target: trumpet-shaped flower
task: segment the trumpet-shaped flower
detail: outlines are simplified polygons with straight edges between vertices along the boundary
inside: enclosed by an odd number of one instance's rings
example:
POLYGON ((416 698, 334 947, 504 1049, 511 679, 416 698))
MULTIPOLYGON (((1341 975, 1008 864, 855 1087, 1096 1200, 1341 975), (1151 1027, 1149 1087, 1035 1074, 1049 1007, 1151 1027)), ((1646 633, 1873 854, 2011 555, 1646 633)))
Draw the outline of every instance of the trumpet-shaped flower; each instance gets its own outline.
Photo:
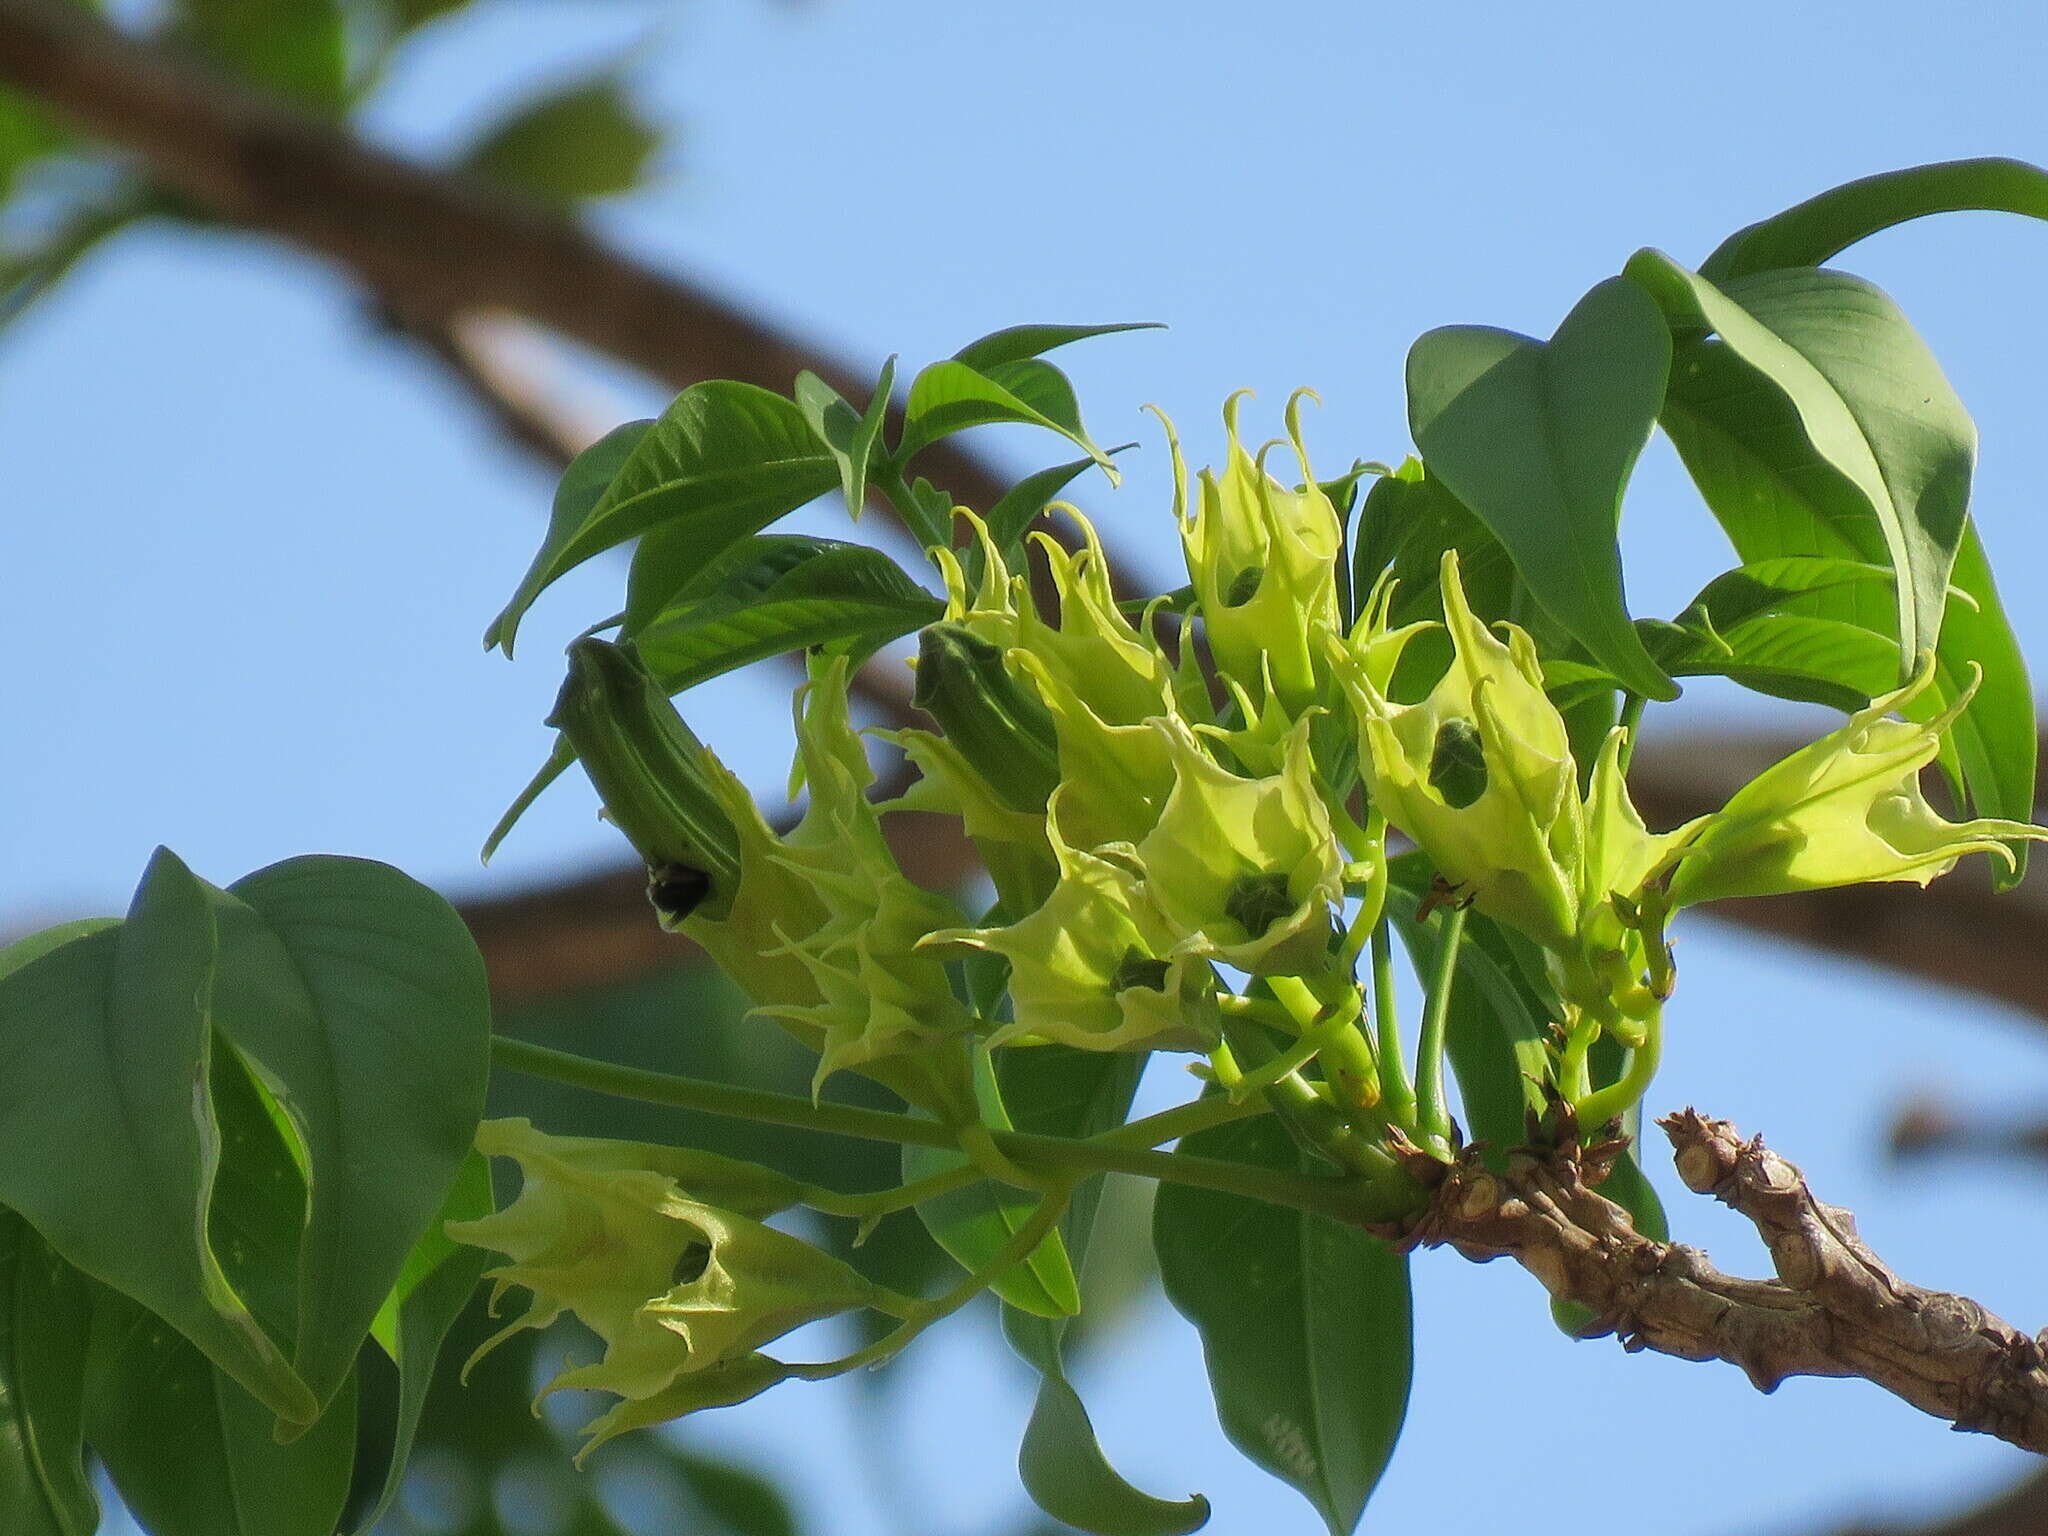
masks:
POLYGON ((1929 655, 1911 682, 1853 714, 1843 726, 1769 768, 1741 789, 1701 827, 1669 883, 1673 907, 1733 896, 1767 895, 1878 881, 1910 881, 1924 886, 1969 853, 1985 852, 2013 863, 2006 839, 2048 839, 2048 830, 1996 818, 1950 823, 1929 805, 1920 787, 1920 773, 1939 753, 1941 737, 1968 703, 1969 691, 1938 717, 1923 723, 1888 718, 1932 686, 1935 665, 1929 655))
POLYGON ((1056 833, 1057 814, 1047 818, 1060 871, 1058 883, 1042 906, 1017 923, 1001 928, 948 930, 928 936, 927 945, 960 945, 999 954, 1009 961, 1014 1020, 992 1034, 991 1047, 1022 1039, 1048 1040, 1090 1050, 1207 1048, 1217 1040, 1213 972, 1206 960, 1175 948, 1179 933, 1155 907, 1145 881, 1119 862, 1069 847, 1056 833))
POLYGON ((523 1179, 520 1194, 507 1209, 476 1221, 448 1223, 451 1238, 506 1254, 511 1262, 490 1272, 495 1299, 514 1286, 532 1293, 528 1307, 477 1353, 521 1329, 545 1327, 566 1311, 580 1318, 606 1345, 600 1361, 563 1371, 545 1389, 594 1388, 637 1401, 655 1399, 686 1375, 750 1356, 758 1346, 810 1320, 891 1299, 832 1256, 746 1215, 693 1198, 697 1189, 735 1197, 762 1215, 789 1204, 796 1188, 780 1176, 726 1159, 633 1143, 553 1137, 515 1120, 486 1123, 478 1132, 479 1149, 518 1161, 523 1179))
POLYGON ((1301 437, 1299 412, 1304 390, 1290 400, 1286 414, 1288 435, 1304 479, 1300 489, 1289 490, 1265 471, 1265 449, 1254 459, 1240 442, 1237 419, 1242 392, 1232 396, 1223 410, 1228 441, 1223 471, 1203 470, 1190 508, 1185 465, 1170 422, 1166 422, 1176 481, 1176 507, 1188 568, 1212 652, 1221 670, 1243 689, 1262 694, 1269 686, 1295 716, 1318 701, 1326 666, 1318 635, 1339 625, 1336 566, 1343 542, 1337 512, 1315 481, 1301 437))
POLYGON ((1333 645, 1340 681, 1351 699, 1360 727, 1359 765, 1374 803, 1430 856, 1440 872, 1483 912, 1554 948, 1568 947, 1577 928, 1582 809, 1565 723, 1545 693, 1533 644, 1524 632, 1506 624, 1507 641, 1496 639, 1471 611, 1460 583, 1456 552, 1446 551, 1442 565, 1443 606, 1455 657, 1428 697, 1413 706, 1395 706, 1383 689, 1396 659, 1378 639, 1404 639, 1413 629, 1388 637, 1363 636, 1333 645))
POLYGON ((1176 951, 1222 962, 1258 975, 1294 975, 1321 968, 1330 938, 1332 907, 1342 899, 1341 862, 1326 810, 1312 780, 1306 719, 1286 742, 1281 771, 1265 778, 1243 779, 1211 760, 1186 724, 1171 718, 1153 722, 1175 768, 1174 784, 1156 825, 1136 847, 1135 858, 1156 904, 1179 935, 1176 951))

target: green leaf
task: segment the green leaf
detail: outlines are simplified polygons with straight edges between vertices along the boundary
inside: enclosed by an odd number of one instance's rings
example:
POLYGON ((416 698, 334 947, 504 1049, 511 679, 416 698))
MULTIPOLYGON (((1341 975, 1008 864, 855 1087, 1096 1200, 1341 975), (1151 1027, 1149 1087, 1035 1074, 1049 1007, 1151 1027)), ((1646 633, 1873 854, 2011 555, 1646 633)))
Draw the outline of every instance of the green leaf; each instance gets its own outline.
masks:
POLYGON ((1820 265, 1862 239, 1904 222, 1939 213, 1976 210, 2009 212, 2048 220, 2048 171, 2015 159, 1983 158, 1929 164, 1870 176, 1839 186, 1734 233, 1700 267, 1701 275, 1716 282, 1776 269, 1820 265))
POLYGON ((640 185, 650 159, 662 138, 634 106, 617 71, 609 70, 553 89, 519 105, 479 137, 463 157, 462 166, 471 173, 551 203, 568 204, 630 192, 640 185))
POLYGON ((885 421, 893 389, 895 357, 886 360, 866 413, 858 413, 823 380, 808 370, 798 373, 794 393, 796 402, 819 440, 828 448, 839 468, 842 495, 850 516, 857 522, 866 500, 871 460, 885 421))
POLYGON ((75 920, 29 934, 0 950, 0 980, 34 960, 87 936, 121 926, 118 918, 92 918, 75 920))
POLYGON ((954 360, 984 372, 1000 365, 1038 356, 1076 341, 1103 335, 1142 329, 1165 329, 1159 322, 1136 322, 1102 325, 1022 325, 999 330, 970 343, 954 354, 954 360))
MULTIPOLYGON (((837 464, 813 435, 795 402, 748 384, 715 379, 685 389, 653 425, 640 431, 622 455, 615 445, 580 478, 574 464, 557 495, 548 535, 514 598, 486 634, 486 644, 509 644, 517 623, 536 595, 566 570, 633 537, 652 533, 677 569, 706 565, 728 545, 831 490, 838 482, 837 464), (594 496, 591 487, 608 463, 616 468, 594 496)), ((622 428, 585 453, 592 456, 632 429, 622 428)))
MULTIPOLYGON (((1336 1536, 1353 1530, 1390 1457, 1405 1414, 1412 1368, 1411 1309, 1406 1258, 1365 1232, 1325 1218, 1228 1194, 1169 1184, 1160 1189, 1155 1208, 1154 1240, 1167 1295, 1200 1332, 1219 1417, 1226 1434, 1252 1461, 1303 1492, 1336 1536)), ((1271 1116, 1215 1127, 1182 1141, 1186 1152, 1293 1171, 1306 1166, 1305 1157, 1271 1116)))
POLYGON ((345 105, 349 94, 349 60, 346 18, 339 0, 179 0, 173 9, 172 26, 182 38, 242 79, 307 106, 332 112, 345 105))
POLYGON ((664 1456, 684 1481, 697 1504, 733 1536, 799 1536, 799 1525, 787 1499, 771 1480, 735 1463, 669 1446, 664 1456))
MULTIPOLYGON (((919 1204, 916 1208, 928 1231, 964 1269, 973 1272, 990 1262, 1026 1223, 1038 1204, 1039 1196, 1006 1184, 984 1181, 919 1204)), ((991 1287, 1004 1302, 1040 1318, 1065 1318, 1080 1311, 1078 1283, 1063 1237, 1055 1230, 1022 1265, 1014 1265, 991 1287)), ((987 1051, 976 1052, 976 1088, 984 1123, 999 1131, 1013 1128, 987 1051)), ((965 1154, 938 1148, 905 1145, 902 1151, 904 1181, 911 1182, 968 1164, 965 1154)))
MULTIPOLYGON (((349 1489, 357 1435, 355 1378, 351 1375, 317 1423, 286 1445, 273 1434, 273 1415, 152 1313, 104 1287, 95 1289, 84 1397, 87 1439, 104 1462, 124 1502, 155 1536, 331 1536, 349 1489)), ((294 1258, 306 1197, 298 1165, 260 1089, 231 1051, 224 1050, 214 1064, 209 1107, 220 1130, 222 1159, 208 1233, 234 1283, 266 1326, 288 1334, 294 1302, 294 1258)))
POLYGON ((995 365, 997 377, 953 359, 932 364, 919 374, 910 389, 905 429, 894 458, 900 466, 937 440, 971 427, 1002 423, 1034 425, 1059 433, 1081 447, 1115 485, 1120 477, 1108 455, 1087 436, 1079 421, 1071 387, 1052 365, 1029 359, 995 365))
POLYGON ((348 1377, 364 1338, 411 1252, 449 1193, 481 1116, 488 1073, 490 1014, 484 966, 465 925, 443 898, 389 866, 365 860, 308 856, 272 866, 242 879, 216 901, 221 953, 212 995, 218 1027, 245 1054, 288 1118, 308 1162, 311 1199, 301 1258, 294 1368, 322 1401, 348 1377))
POLYGON ((153 856, 125 923, 78 936, 0 978, 0 1049, 10 1068, 0 1079, 0 1203, 20 1211, 64 1259, 161 1316, 280 1416, 304 1425, 318 1415, 318 1401, 237 1295, 203 1236, 218 1166, 219 1130, 207 1101, 193 1087, 207 1080, 213 1045, 208 1000, 214 977, 216 940, 209 889, 167 850, 153 856))
POLYGON ((565 469, 555 493, 547 536, 511 603, 490 625, 483 640, 487 650, 500 645, 508 658, 512 656, 518 623, 537 594, 558 576, 598 549, 565 558, 576 540, 585 532, 596 509, 618 475, 657 424, 652 420, 638 420, 616 427, 578 454, 565 469))
MULTIPOLYGON (((1939 633, 1949 574, 1965 519, 1975 432, 1923 344, 1884 296, 1861 280, 1826 271, 1779 272, 1741 281, 1724 292, 1652 250, 1633 256, 1626 271, 1654 295, 1683 339, 1663 420, 1693 478, 1745 562, 1785 555, 1837 556, 1881 564, 1897 573, 1896 624, 1902 677, 1939 633)), ((1876 627, 1877 616, 1852 597, 1819 611, 1876 627)))
MULTIPOLYGON (((1041 1509, 1066 1524, 1108 1536, 1176 1536, 1199 1528, 1209 1520, 1209 1503, 1198 1494, 1185 1501, 1161 1500, 1134 1487, 1109 1465, 1084 1404, 1067 1377, 1062 1356, 1067 1322, 1003 1308, 1003 1333, 1014 1351, 1040 1374, 1041 1382, 1020 1447, 1019 1470, 1024 1486, 1041 1509)), ((1089 1136, 1123 1123, 1146 1059, 1143 1053, 1089 1053, 1058 1045, 1001 1051, 998 1068, 1005 1094, 1020 1127, 1045 1134, 1089 1136)), ((1097 1214, 1100 1180, 1079 1191, 1066 1219, 1066 1237, 1073 1260, 1082 1265, 1097 1214)))
POLYGON ((0 90, 0 203, 10 197, 22 172, 37 162, 65 148, 71 138, 53 118, 33 99, 17 92, 0 90))
POLYGON ((564 734, 557 732, 548 757, 492 828, 480 850, 480 861, 487 864, 518 821, 546 790, 577 762, 577 754, 564 734))
MULTIPOLYGON (((1970 681, 1973 666, 1982 676, 1974 699, 1949 732, 1974 814, 2024 821, 2032 820, 2038 744, 2034 699, 2026 665, 2001 602, 1973 520, 1965 530, 1951 578, 1953 587, 1971 600, 1948 604, 1937 653, 1939 703, 1951 702, 1970 681)), ((2029 842, 2012 843, 2016 864, 2009 872, 1994 864, 1994 882, 1998 890, 2010 889, 2025 876, 2029 842)))
POLYGON ((475 1220, 495 1210, 488 1160, 472 1151, 440 1212, 409 1255, 403 1273, 382 1308, 373 1332, 397 1366, 399 1385, 391 1432, 392 1447, 380 1493, 371 1508, 354 1523, 362 1536, 369 1536, 399 1493, 444 1343, 494 1259, 486 1250, 453 1243, 442 1230, 444 1221, 475 1220))
POLYGON ((849 646, 864 653, 941 617, 945 605, 914 583, 888 555, 864 545, 800 536, 758 536, 733 547, 712 569, 709 589, 693 584, 643 627, 629 629, 637 655, 666 691, 675 694, 740 666, 775 655, 816 646, 849 646))
POLYGON ((90 1326, 89 1281, 56 1256, 20 1215, 0 1209, 0 1527, 13 1536, 92 1536, 99 1526, 99 1509, 83 1464, 81 1379, 90 1326))
POLYGON ((1654 700, 1675 698, 1677 691, 1643 649, 1626 611, 1617 536, 1623 491, 1662 404, 1671 355, 1669 335, 1656 306, 1632 283, 1617 277, 1598 285, 1581 300, 1548 343, 1495 329, 1456 326, 1426 333, 1411 349, 1406 367, 1410 425, 1430 471, 1478 515, 1509 550, 1524 581, 1549 614, 1632 690, 1654 700))

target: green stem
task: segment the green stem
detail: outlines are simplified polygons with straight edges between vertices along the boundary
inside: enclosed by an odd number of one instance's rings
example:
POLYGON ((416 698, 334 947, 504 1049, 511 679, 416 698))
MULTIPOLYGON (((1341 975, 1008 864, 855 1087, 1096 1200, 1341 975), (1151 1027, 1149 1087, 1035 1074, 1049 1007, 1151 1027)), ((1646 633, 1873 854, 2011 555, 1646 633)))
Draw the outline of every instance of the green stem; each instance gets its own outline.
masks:
POLYGON ((870 1228, 883 1217, 986 1179, 986 1172, 970 1163, 931 1175, 904 1185, 862 1194, 846 1194, 820 1186, 806 1186, 800 1204, 829 1216, 859 1220, 864 1230, 870 1228))
POLYGON ((1419 1038, 1415 1072, 1416 1128, 1448 1144, 1452 1129, 1444 1091, 1445 1041, 1449 1010, 1466 915, 1464 907, 1454 905, 1445 913, 1438 940, 1437 963, 1419 1038))
POLYGON ((1199 1099, 1140 1119, 1089 1138, 1092 1145, 1154 1147, 1169 1141, 1176 1141, 1213 1127, 1270 1112, 1265 1104, 1233 1104, 1224 1096, 1199 1099))
MULTIPOLYGON (((833 1104, 815 1104, 808 1099, 607 1063, 499 1036, 491 1044, 497 1066, 602 1093, 706 1113, 856 1138, 958 1150, 958 1129, 914 1116, 833 1104)), ((1352 1221, 1379 1221, 1399 1216, 1413 1205, 1416 1191, 1360 1187, 1349 1180, 1263 1169, 1216 1159, 1015 1131, 994 1131, 990 1137, 1000 1153, 1027 1168, 1066 1169, 1078 1174, 1117 1172, 1208 1189, 1352 1221)))
POLYGON ((1407 1074, 1394 985, 1391 928, 1385 924, 1376 924, 1371 934, 1372 996, 1381 1078, 1382 1108, 1390 1122, 1409 1128, 1415 1128, 1416 1099, 1407 1074))
POLYGON ((1661 1057, 1661 1008, 1646 1020, 1643 1044, 1631 1053, 1623 1076, 1614 1083, 1583 1098, 1575 1106, 1580 1126, 1590 1132, 1623 1115, 1643 1097, 1658 1068, 1661 1057))
POLYGON ((885 464, 872 476, 872 483, 880 489, 907 529, 927 548, 946 548, 951 546, 950 513, 948 520, 949 526, 935 526, 918 504, 900 468, 893 464, 885 464))
POLYGON ((1619 766, 1624 777, 1629 770, 1646 701, 1645 697, 1631 692, 1624 692, 1617 724, 1627 732, 1619 751, 1619 766))

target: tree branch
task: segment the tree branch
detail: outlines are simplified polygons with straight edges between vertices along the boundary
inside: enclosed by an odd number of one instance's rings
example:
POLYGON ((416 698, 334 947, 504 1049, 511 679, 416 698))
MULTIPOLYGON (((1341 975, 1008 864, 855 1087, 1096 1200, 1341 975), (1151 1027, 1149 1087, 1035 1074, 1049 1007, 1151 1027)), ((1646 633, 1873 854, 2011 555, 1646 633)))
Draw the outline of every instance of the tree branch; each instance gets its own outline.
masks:
MULTIPOLYGON (((679 388, 708 378, 733 378, 785 392, 797 372, 808 367, 856 404, 865 403, 874 381, 814 352, 684 280, 610 250, 572 222, 460 172, 421 167, 360 142, 332 123, 293 109, 166 48, 136 39, 64 0, 0 0, 0 82, 30 93, 79 128, 125 148, 160 181, 216 215, 277 235, 332 258, 354 273, 409 325, 427 325, 479 310, 519 313, 679 388)), ((928 475, 961 500, 986 509, 1007 488, 986 464, 955 444, 941 442, 920 457, 928 475)))
POLYGON ((1554 1297, 1582 1304, 1594 1313, 1593 1334, 1615 1333, 1627 1349, 1737 1364, 1764 1393, 1794 1375, 1862 1378, 1960 1429, 1985 1432, 2037 1453, 2048 1454, 2048 1357, 2042 1345, 1967 1298, 1905 1283, 1858 1238, 1852 1215, 1815 1198, 1798 1169, 1734 1128, 1688 1109, 1660 1122, 1671 1140, 1680 1177, 1695 1192, 1711 1194, 1751 1220, 1771 1253, 1778 1278, 1755 1281, 1716 1271, 1701 1250, 1643 1237, 1623 1209, 1594 1191, 1618 1145, 1511 1155, 1505 1174, 1495 1174, 1470 1155, 1443 1175, 1422 1215, 1393 1235, 1403 1245, 1447 1245, 1476 1262, 1510 1256, 1539 1279, 1554 1297))

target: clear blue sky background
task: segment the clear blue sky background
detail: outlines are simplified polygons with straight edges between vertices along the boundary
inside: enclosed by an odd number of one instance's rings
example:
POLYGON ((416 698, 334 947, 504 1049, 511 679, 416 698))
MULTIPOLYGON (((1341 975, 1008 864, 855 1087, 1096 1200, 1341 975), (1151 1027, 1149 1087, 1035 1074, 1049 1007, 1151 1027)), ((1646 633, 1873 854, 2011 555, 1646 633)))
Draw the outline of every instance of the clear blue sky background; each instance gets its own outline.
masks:
MULTIPOLYGON (((1326 467, 1405 450, 1399 362, 1419 330, 1464 321, 1542 332, 1642 243, 1695 261, 1732 228, 1843 179, 1896 165, 1986 152, 2045 158, 2039 96, 2048 13, 1993 3, 1645 6, 1074 0, 1013 7, 926 0, 574 5, 498 0, 426 42, 375 113, 390 142, 428 154, 452 145, 505 90, 634 43, 643 98, 682 135, 663 184, 604 216, 608 232, 874 367, 891 351, 918 365, 989 329, 1024 320, 1165 319, 1171 331, 1097 342, 1066 355, 1102 440, 1145 439, 1122 493, 1087 487, 1088 506, 1170 581, 1163 454, 1138 405, 1156 400, 1178 418, 1196 459, 1214 456, 1222 396, 1250 384, 1266 430, 1294 385, 1322 391, 1309 441, 1326 467)), ((477 638, 529 557, 550 489, 401 345, 376 335, 350 285, 300 256, 237 238, 161 232, 128 237, 0 342, 0 454, 11 504, 0 530, 0 617, 11 747, 0 761, 0 926, 120 908, 152 844, 166 841, 215 880, 314 849, 384 857, 453 892, 499 891, 616 851, 579 783, 546 800, 487 874, 474 849, 541 753, 560 641, 614 605, 618 568, 587 570, 540 604, 518 664, 483 655, 477 638)), ((2019 1454, 1943 1430, 1864 1385, 1795 1381, 1765 1400, 1734 1372, 1562 1341, 1527 1277, 1438 1255, 1419 1261, 1419 1369, 1409 1432, 1366 1528, 1567 1533, 1616 1497, 1674 1536, 1812 1531, 1854 1513, 1907 1515, 2019 1474, 2019 1454)), ((2017 1108, 2048 1099, 2048 1041, 2025 1019, 1693 922, 1658 1110, 1691 1102, 1769 1132, 1913 1279, 1969 1292, 2031 1327, 2048 1320, 2041 1176, 1885 1168, 1878 1140, 1889 1107, 1916 1085, 2017 1108)), ((1984 430, 1978 513, 2031 656, 2048 663, 2040 461, 2048 229, 1985 215, 1897 231, 1855 254, 1928 334, 1984 430)), ((1157 1304, 1084 1382, 1114 1456, 1155 1491, 1210 1493, 1220 1531, 1313 1532, 1306 1505, 1231 1454, 1213 1425, 1192 1332, 1157 1304)), ((930 1532, 994 1532, 1021 1508, 1009 1462, 1025 1408, 1020 1372, 968 1329, 927 1343, 904 1455, 931 1504, 930 1532)), ((903 1531, 852 1469, 855 1391, 792 1387, 689 1432, 783 1461, 831 1536, 903 1531)), ((1660 445, 1633 490, 1626 524, 1636 611, 1670 613, 1727 559, 1660 445)), ((780 780, 786 710, 771 688, 745 680, 709 687, 691 711, 758 785, 780 780)), ((1662 1179, 1679 1233, 1737 1269, 1762 1263, 1742 1229, 1662 1179)), ((1776 707, 1704 689, 1665 715, 1683 725, 1774 717, 1776 707)), ((645 386, 610 378, 597 409, 623 419, 660 403, 645 386)), ((1053 442, 997 439, 1020 470, 1057 457, 1053 442)))

